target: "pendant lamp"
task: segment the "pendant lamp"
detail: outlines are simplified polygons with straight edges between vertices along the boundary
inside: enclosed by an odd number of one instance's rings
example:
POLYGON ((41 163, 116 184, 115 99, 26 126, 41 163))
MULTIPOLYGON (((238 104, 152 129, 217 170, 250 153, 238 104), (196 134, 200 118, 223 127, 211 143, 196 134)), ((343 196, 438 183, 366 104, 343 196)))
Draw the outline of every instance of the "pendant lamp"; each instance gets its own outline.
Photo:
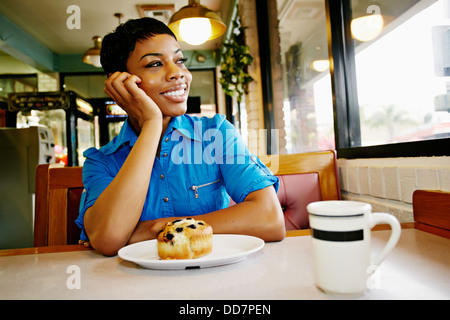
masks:
POLYGON ((95 36, 91 39, 94 41, 94 47, 91 48, 86 51, 83 57, 83 62, 87 64, 90 64, 96 67, 101 67, 100 58, 100 54, 101 44, 102 38, 99 36, 95 36))
POLYGON ((358 18, 353 19, 351 22, 351 31, 354 38, 362 42, 374 40, 382 32, 384 25, 384 21, 383 17, 381 13, 380 6, 376 5, 369 5, 366 10, 366 14, 358 18))
POLYGON ((173 31, 177 38, 192 45, 199 45, 209 40, 212 40, 219 37, 225 33, 226 27, 217 13, 204 6, 200 5, 199 0, 189 0, 189 4, 173 14, 170 19, 168 24, 169 28, 173 31))

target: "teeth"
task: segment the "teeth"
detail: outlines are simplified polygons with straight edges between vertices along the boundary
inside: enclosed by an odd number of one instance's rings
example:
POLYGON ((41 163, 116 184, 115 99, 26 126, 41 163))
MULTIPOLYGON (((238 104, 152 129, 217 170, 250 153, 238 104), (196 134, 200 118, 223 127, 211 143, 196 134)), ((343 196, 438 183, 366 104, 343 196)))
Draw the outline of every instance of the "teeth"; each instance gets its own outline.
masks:
POLYGON ((179 90, 173 91, 172 91, 164 93, 164 95, 171 96, 179 96, 184 94, 184 89, 179 90))

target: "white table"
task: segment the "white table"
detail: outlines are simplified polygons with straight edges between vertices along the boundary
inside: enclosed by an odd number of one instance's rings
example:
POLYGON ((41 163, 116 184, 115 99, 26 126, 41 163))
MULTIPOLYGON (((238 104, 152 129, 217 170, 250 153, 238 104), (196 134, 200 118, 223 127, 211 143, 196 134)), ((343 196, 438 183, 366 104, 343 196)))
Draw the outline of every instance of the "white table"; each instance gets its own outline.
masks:
MULTIPOLYGON (((161 271, 145 269, 117 257, 104 257, 93 250, 51 253, 26 254, 2 256, 0 250, 0 299, 184 299, 188 300, 209 299, 257 300, 264 299, 335 299, 320 292, 314 285, 310 236, 293 236, 276 243, 267 243, 262 250, 235 264, 211 268, 171 271, 161 271), (80 288, 70 288, 79 283, 80 288), (70 281, 79 275, 76 281, 70 281)), ((450 240, 412 228, 403 230, 398 244, 381 266, 375 287, 356 299, 450 299, 450 240)), ((372 231, 374 251, 381 249, 391 231, 372 231)))

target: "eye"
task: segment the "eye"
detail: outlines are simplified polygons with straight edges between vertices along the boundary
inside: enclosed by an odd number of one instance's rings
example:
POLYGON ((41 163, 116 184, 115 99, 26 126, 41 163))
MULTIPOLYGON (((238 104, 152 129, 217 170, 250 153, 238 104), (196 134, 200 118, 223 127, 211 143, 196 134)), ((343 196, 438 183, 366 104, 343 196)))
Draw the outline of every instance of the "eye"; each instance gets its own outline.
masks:
POLYGON ((148 63, 145 67, 147 68, 158 67, 162 66, 162 65, 161 61, 156 61, 148 63))
POLYGON ((178 60, 178 63, 183 64, 185 64, 188 59, 189 58, 182 58, 178 60))

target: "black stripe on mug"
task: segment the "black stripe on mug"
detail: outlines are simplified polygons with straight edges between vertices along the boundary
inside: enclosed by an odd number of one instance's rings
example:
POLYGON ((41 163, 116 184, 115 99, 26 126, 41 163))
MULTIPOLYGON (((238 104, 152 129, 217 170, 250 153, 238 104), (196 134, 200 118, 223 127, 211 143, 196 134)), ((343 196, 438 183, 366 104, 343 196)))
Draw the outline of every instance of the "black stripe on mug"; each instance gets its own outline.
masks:
POLYGON ((311 229, 311 234, 313 238, 326 241, 340 242, 344 242, 359 241, 364 239, 364 237, 363 230, 347 231, 327 231, 315 229, 311 229))

